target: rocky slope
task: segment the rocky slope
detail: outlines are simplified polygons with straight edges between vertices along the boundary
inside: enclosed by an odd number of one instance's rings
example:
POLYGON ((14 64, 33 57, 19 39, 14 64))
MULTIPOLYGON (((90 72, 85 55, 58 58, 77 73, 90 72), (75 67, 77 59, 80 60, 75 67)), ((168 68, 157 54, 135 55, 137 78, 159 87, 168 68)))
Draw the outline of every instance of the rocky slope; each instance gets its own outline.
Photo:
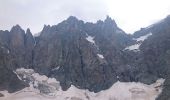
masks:
POLYGON ((25 32, 19 25, 14 26, 10 31, 0 31, 0 60, 0 68, 3 70, 0 70, 0 76, 4 80, 0 80, 0 89, 3 90, 5 89, 14 92, 29 85, 19 80, 15 74, 15 70, 22 67, 25 68, 31 68, 40 74, 45 75, 49 77, 53 77, 60 81, 60 84, 63 90, 67 90, 71 85, 84 89, 88 89, 91 91, 98 92, 110 88, 115 82, 119 81, 132 82, 130 81, 141 82, 147 84, 151 84, 155 82, 158 78, 162 78, 166 79, 163 92, 157 100, 168 100, 170 97, 169 81, 170 49, 170 18, 169 16, 160 22, 152 25, 146 28, 143 28, 132 35, 129 35, 119 28, 115 22, 115 21, 108 17, 103 21, 99 21, 96 23, 85 23, 72 16, 66 20, 58 24, 53 26, 45 25, 39 36, 33 37, 29 29, 25 32), (11 84, 15 84, 16 81, 18 83, 10 88, 11 84), (8 74, 6 78, 6 74, 8 74))

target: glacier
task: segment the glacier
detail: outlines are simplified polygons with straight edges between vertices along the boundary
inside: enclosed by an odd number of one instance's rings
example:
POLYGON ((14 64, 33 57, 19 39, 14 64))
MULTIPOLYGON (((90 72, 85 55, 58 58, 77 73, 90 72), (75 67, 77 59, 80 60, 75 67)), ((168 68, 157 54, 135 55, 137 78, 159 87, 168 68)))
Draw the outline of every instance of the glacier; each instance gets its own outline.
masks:
POLYGON ((4 95, 4 97, 0 97, 0 100, 155 100, 162 91, 162 84, 164 83, 164 79, 159 79, 154 83, 150 85, 148 85, 138 82, 121 82, 117 81, 116 83, 112 85, 112 87, 106 90, 101 91, 97 93, 91 92, 89 90, 83 89, 79 89, 76 87, 72 85, 67 91, 63 91, 58 81, 54 78, 48 78, 47 76, 38 74, 32 69, 27 69, 22 68, 18 69, 14 72, 24 81, 28 81, 30 85, 30 87, 27 87, 22 90, 19 91, 14 93, 8 93, 8 91, 0 91, 0 93, 4 95), (41 92, 42 90, 38 88, 40 84, 43 84, 48 87, 49 90, 48 93, 44 92, 41 92))

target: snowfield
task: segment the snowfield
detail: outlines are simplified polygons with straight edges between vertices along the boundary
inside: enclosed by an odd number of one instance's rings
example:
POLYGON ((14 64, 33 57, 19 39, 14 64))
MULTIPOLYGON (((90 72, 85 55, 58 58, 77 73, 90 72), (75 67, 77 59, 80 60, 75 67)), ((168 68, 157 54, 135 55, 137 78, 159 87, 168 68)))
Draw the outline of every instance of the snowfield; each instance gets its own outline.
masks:
POLYGON ((86 40, 93 44, 95 44, 95 40, 93 39, 96 37, 91 36, 87 34, 86 33, 87 38, 86 36, 86 40))
POLYGON ((58 81, 57 82, 54 78, 50 78, 43 76, 43 77, 37 73, 31 71, 27 71, 27 69, 22 69, 17 71, 16 72, 21 79, 23 79, 23 77, 20 77, 22 73, 25 79, 29 76, 33 76, 32 82, 30 82, 30 87, 28 87, 15 93, 11 93, 11 94, 6 91, 0 91, 0 93, 4 94, 5 95, 4 97, 0 97, 0 100, 155 100, 156 97, 161 93, 162 89, 162 87, 161 87, 164 81, 164 79, 160 79, 155 82, 154 84, 148 85, 142 83, 130 82, 117 82, 110 88, 97 93, 91 92, 87 90, 79 89, 74 86, 72 86, 66 91, 61 90, 61 88, 58 81), (44 93, 40 91, 37 85, 41 85, 39 84, 44 84, 48 87, 49 85, 49 89, 53 89, 56 87, 58 88, 49 92, 51 93, 44 93), (37 82, 36 84, 35 86, 35 82, 37 82), (28 73, 31 72, 31 74, 28 73), (56 85, 53 84, 57 83, 56 84, 56 85))
POLYGON ((132 39, 138 41, 136 42, 142 41, 142 42, 148 38, 148 37, 152 35, 152 33, 149 33, 143 36, 138 37, 140 38, 136 38, 132 39))
POLYGON ((126 47, 124 50, 128 50, 136 52, 140 51, 139 47, 141 46, 142 42, 146 40, 146 39, 152 35, 152 33, 149 33, 143 36, 138 37, 140 38, 133 38, 133 41, 134 39, 137 43, 126 47))
POLYGON ((126 47, 125 50, 136 51, 140 51, 139 48, 141 44, 142 43, 137 43, 139 44, 136 44, 126 47))

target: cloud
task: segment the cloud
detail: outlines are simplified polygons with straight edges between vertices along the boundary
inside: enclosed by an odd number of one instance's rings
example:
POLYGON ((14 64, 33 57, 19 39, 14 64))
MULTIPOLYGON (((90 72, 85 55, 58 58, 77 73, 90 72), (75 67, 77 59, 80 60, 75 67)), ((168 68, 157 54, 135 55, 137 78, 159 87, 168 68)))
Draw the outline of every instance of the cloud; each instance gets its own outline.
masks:
POLYGON ((149 24, 153 23, 158 20, 163 18, 170 13, 170 1, 166 0, 0 0, 0 29, 3 30, 7 29, 9 30, 12 26, 18 24, 20 25, 25 29, 30 27, 34 34, 42 30, 44 24, 56 25, 58 23, 65 19, 71 15, 75 16, 85 21, 95 22, 97 20, 102 19, 102 20, 107 16, 105 15, 109 15, 114 19, 115 19, 118 25, 121 28, 127 32, 131 33, 138 29, 142 27, 148 26, 149 24))
POLYGON ((141 28, 141 27, 145 27, 160 20, 164 18, 168 15, 170 14, 170 1, 168 0, 109 0, 107 1, 111 3, 108 3, 109 11, 109 15, 113 17, 111 18, 114 18, 120 27, 122 28, 127 32, 132 33, 137 30, 141 28))
POLYGON ((95 21, 98 19, 103 19, 107 14, 107 8, 104 1, 102 0, 61 0, 63 1, 59 0, 0 0, 0 25, 0 29, 7 29, 9 30, 13 25, 18 24, 22 26, 25 29, 29 27, 30 27, 33 32, 35 33, 41 31, 42 28, 44 24, 48 24, 53 25, 58 23, 65 19, 71 15, 76 16, 81 19, 87 21, 95 21))

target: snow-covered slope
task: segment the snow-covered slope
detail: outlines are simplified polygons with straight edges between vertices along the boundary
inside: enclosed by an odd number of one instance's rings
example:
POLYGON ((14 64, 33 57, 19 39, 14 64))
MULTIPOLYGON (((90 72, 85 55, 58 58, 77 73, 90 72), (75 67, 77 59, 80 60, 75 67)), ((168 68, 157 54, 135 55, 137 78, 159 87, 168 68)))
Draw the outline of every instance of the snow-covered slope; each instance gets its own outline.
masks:
POLYGON ((152 33, 149 33, 143 36, 138 37, 140 38, 136 38, 132 39, 137 41, 137 42, 141 41, 142 42, 148 38, 148 37, 152 35, 152 33))
POLYGON ((101 91, 101 92, 96 93, 88 91, 88 90, 79 89, 74 86, 72 86, 66 91, 61 90, 61 88, 59 84, 58 85, 59 82, 52 78, 49 78, 43 75, 43 76, 36 73, 31 69, 18 69, 16 72, 21 79, 25 79, 25 81, 29 79, 28 78, 32 77, 32 79, 30 81, 30 87, 28 87, 22 90, 15 93, 10 94, 6 91, 0 91, 0 93, 4 94, 5 95, 4 97, 0 97, 0 100, 155 100, 156 97, 161 93, 162 89, 162 87, 161 87, 164 81, 164 79, 158 79, 156 83, 149 85, 144 84, 140 83, 130 82, 116 82, 110 89, 101 91), (48 91, 52 93, 51 94, 42 92, 42 90, 39 90, 41 84, 45 84, 45 87, 50 90, 50 89, 54 89, 55 87, 59 87, 52 91, 48 91), (36 84, 35 86, 35 82, 37 82, 36 84), (48 87, 52 87, 52 88, 48 88, 48 87))
POLYGON ((136 44, 131 45, 125 48, 124 50, 136 51, 140 51, 139 48, 143 41, 145 41, 148 37, 152 35, 152 33, 148 33, 148 34, 141 36, 138 38, 134 38, 132 39, 136 41, 136 44))
POLYGON ((140 48, 141 43, 137 43, 137 44, 132 45, 125 48, 125 50, 135 51, 139 51, 139 46, 140 48))
POLYGON ((93 39, 96 37, 91 36, 87 34, 86 33, 87 38, 86 36, 86 40, 93 44, 95 44, 95 40, 93 39))

